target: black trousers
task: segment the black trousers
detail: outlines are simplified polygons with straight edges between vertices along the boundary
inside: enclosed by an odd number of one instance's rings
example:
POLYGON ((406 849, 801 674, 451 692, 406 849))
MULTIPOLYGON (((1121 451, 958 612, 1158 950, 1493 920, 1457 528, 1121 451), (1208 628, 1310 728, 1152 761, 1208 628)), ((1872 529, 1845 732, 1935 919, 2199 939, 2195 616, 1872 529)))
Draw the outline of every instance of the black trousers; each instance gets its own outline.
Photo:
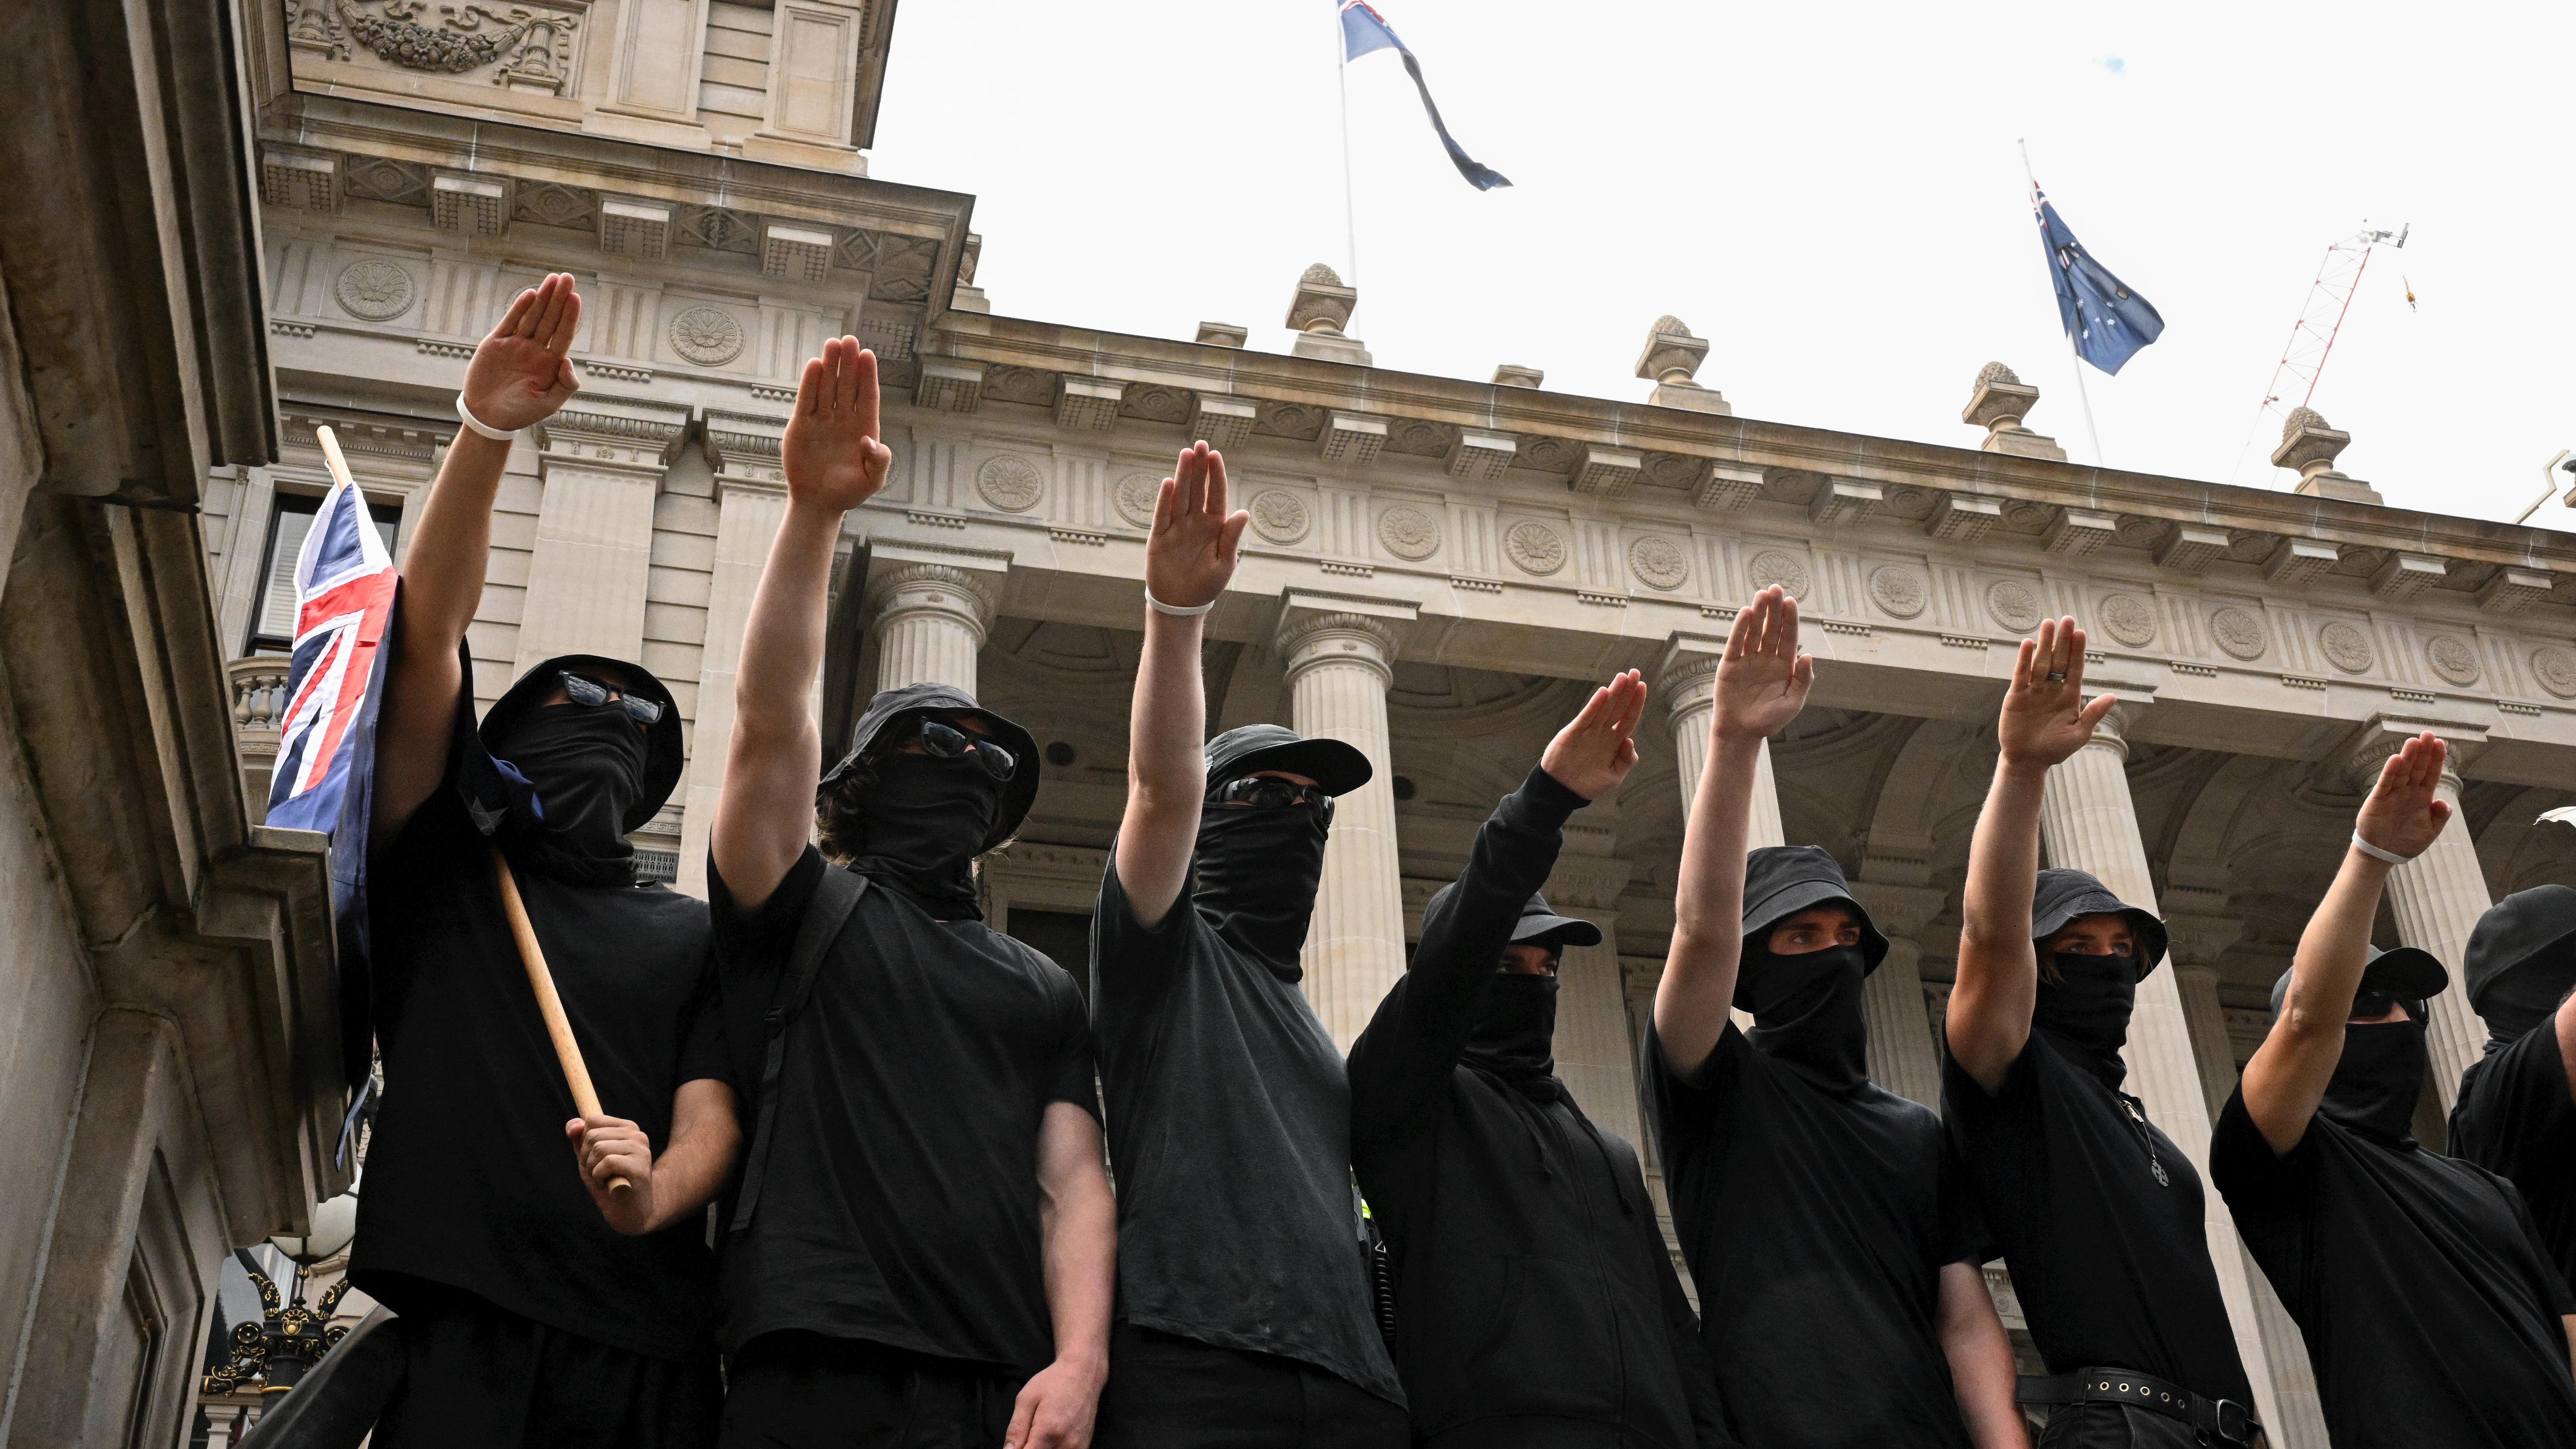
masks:
POLYGON ((2185 1421, 2144 1409, 2112 1402, 2056 1405, 2037 1442, 2038 1449, 2204 1449, 2239 1449, 2232 1442, 2201 1434, 2185 1421))
POLYGON ((720 1443, 723 1449, 1000 1449, 1021 1383, 984 1365, 933 1357, 800 1331, 764 1334, 744 1345, 730 1360, 720 1443))
POLYGON ((1407 1449, 1411 1436, 1405 1411, 1315 1366, 1283 1357, 1216 1346, 1122 1322, 1113 1329, 1109 1375, 1096 1427, 1095 1449, 1407 1449))
POLYGON ((406 1296, 406 1307, 384 1330, 399 1336, 405 1372, 372 1433, 372 1449, 516 1449, 706 1449, 715 1443, 722 1389, 714 1352, 690 1364, 625 1351, 509 1313, 476 1296, 460 1293, 406 1296))
POLYGON ((1587 1421, 1533 1416, 1508 1416, 1485 1419, 1423 1440, 1424 1449, 1638 1449, 1651 1441, 1631 1438, 1616 1426, 1587 1421))

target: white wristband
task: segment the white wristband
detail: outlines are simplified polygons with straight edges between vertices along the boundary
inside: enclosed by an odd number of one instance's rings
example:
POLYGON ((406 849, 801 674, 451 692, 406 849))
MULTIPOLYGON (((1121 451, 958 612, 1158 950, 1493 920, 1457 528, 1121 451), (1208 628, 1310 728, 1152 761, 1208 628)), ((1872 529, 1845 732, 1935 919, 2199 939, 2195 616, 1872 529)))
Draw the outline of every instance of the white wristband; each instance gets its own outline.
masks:
POLYGON ((485 424, 472 414, 460 393, 457 397, 455 406, 457 414, 468 429, 490 440, 508 442, 520 436, 518 431, 497 429, 485 424))
POLYGON ((2350 843, 2352 847, 2375 859, 2394 865, 2406 864, 2412 857, 2398 854, 2375 846, 2363 839, 2356 829, 2352 835, 2350 843))
POLYGON ((1197 606, 1178 606, 1165 603, 1151 594, 1150 587, 1145 590, 1146 601, 1153 610, 1168 615, 1188 617, 1204 616, 1216 606, 1216 599, 1197 606))

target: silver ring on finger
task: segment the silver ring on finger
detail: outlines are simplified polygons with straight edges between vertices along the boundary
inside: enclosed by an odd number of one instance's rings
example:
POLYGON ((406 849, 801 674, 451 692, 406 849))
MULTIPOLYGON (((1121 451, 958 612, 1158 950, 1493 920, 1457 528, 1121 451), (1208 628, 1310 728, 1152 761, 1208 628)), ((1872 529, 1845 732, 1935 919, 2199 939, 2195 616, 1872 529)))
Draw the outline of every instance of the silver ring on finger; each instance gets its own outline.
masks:
POLYGON ((2067 678, 2066 673, 2059 671, 2046 674, 2046 680, 2053 683, 2064 682, 2067 678))

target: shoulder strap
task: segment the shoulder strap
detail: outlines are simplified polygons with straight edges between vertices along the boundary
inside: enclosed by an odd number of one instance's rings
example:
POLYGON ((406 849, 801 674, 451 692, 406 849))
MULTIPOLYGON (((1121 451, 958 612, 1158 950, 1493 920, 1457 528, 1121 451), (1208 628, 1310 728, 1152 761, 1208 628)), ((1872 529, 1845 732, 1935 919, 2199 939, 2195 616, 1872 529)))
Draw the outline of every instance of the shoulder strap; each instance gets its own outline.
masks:
POLYGON ((802 1011, 811 994, 825 950, 838 935, 869 883, 867 878, 849 870, 826 865, 805 912, 784 973, 763 1019, 763 1061, 755 1101, 756 1128, 744 1163, 729 1232, 739 1234, 751 1224, 759 1198, 775 1122, 775 1088, 783 1066, 788 1026, 802 1011))

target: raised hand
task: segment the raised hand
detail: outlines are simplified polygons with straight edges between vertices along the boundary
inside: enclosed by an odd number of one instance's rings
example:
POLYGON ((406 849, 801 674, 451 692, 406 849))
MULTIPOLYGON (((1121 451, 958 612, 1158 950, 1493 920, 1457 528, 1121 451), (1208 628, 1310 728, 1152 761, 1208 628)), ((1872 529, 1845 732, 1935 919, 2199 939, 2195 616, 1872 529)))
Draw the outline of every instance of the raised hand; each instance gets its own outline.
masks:
POLYGON ((1813 658, 1799 651, 1798 604, 1776 585, 1761 590, 1735 617, 1715 678, 1715 701, 1711 725, 1712 739, 1766 739, 1782 730, 1802 710, 1813 682, 1813 658))
POLYGON ((858 506, 883 488, 890 468, 891 452, 880 441, 880 402, 876 357, 851 336, 827 340, 822 356, 807 361, 782 447, 782 459, 791 504, 806 504, 843 512, 858 506))
POLYGON ((487 427, 516 431, 547 419, 578 390, 578 381, 567 354, 578 328, 582 306, 570 273, 548 274, 537 288, 521 292, 471 358, 460 393, 467 409, 487 427))
POLYGON ((2091 739, 2094 729, 2116 701, 2107 693, 2086 704, 2083 699, 2086 636, 2071 617, 2042 621, 2035 637, 2021 643, 1998 723, 1999 744, 2006 763, 2046 768, 2064 761, 2091 739))
POLYGON ((2355 832, 2365 841, 2379 849, 2410 858, 2427 849, 2439 835, 2450 818, 2451 806, 2436 796, 2447 753, 2447 745, 2428 731, 2406 741, 2400 751, 2383 764, 2379 777, 2356 817, 2355 832))
POLYGON ((653 1153, 649 1136, 633 1121, 602 1116, 588 1119, 575 1117, 566 1122, 565 1131, 575 1149, 585 1187, 609 1225, 620 1234, 642 1234, 654 1226, 653 1153), (623 1177, 630 1185, 629 1191, 611 1191, 610 1182, 623 1177))
POLYGON ((1557 733, 1542 756, 1541 768, 1558 783, 1589 800, 1596 799, 1616 789, 1639 759, 1633 735, 1644 708, 1647 690, 1638 671, 1631 670, 1616 676, 1593 694, 1581 712, 1557 733))
POLYGON ((1177 607, 1194 607, 1211 602, 1223 591, 1236 566, 1239 541, 1250 515, 1244 511, 1229 511, 1228 485, 1223 456, 1202 440, 1179 454, 1174 475, 1162 481, 1146 549, 1145 572, 1147 589, 1156 600, 1177 607))

